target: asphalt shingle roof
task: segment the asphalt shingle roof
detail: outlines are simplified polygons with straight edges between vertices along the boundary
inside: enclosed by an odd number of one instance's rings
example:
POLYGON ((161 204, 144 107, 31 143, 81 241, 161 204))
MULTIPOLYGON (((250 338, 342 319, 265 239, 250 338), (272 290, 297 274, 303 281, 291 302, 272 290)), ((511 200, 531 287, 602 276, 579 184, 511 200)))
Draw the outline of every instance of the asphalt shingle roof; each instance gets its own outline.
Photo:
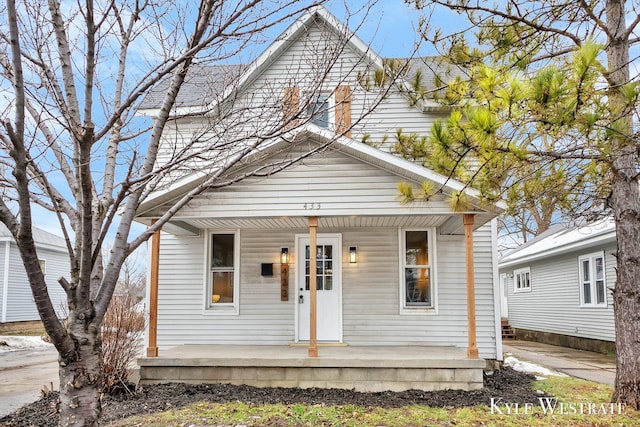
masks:
MULTIPOLYGON (((192 65, 176 100, 176 107, 197 107, 207 105, 223 94, 225 89, 236 82, 246 67, 245 65, 213 65, 195 64, 192 65)), ((429 90, 437 89, 444 82, 451 82, 458 77, 465 78, 464 71, 441 57, 425 57, 409 59, 406 77, 406 81, 412 81, 418 71, 422 71, 421 85, 429 90)), ((159 108, 163 98, 170 84, 170 79, 166 79, 161 82, 147 94, 139 106, 140 110, 159 108)))

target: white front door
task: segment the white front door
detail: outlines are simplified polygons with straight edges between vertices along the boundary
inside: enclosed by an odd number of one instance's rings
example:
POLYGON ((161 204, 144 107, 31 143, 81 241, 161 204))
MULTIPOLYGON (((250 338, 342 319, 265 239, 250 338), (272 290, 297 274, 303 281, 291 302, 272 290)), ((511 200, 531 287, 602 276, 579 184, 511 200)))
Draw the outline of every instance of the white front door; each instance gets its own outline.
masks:
MULTIPOLYGON (((342 342, 341 261, 342 254, 341 235, 337 234, 319 234, 317 238, 316 258, 317 274, 317 341, 323 341, 342 342)), ((298 235, 296 241, 296 278, 298 317, 298 329, 297 340, 302 341, 308 341, 310 332, 310 313, 309 262, 310 256, 308 235, 298 235)))

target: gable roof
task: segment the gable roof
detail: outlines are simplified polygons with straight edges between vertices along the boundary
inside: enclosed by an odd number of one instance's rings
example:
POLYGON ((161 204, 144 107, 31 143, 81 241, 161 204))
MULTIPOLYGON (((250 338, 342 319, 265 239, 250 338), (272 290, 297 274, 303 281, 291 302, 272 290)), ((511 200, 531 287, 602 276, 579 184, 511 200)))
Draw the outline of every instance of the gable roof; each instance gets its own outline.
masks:
MULTIPOLYGON (((362 55, 365 60, 379 68, 383 68, 383 58, 376 53, 372 49, 322 6, 315 6, 310 8, 278 37, 267 49, 250 64, 217 65, 193 64, 190 68, 176 99, 177 114, 186 113, 194 113, 194 109, 204 110, 215 102, 226 98, 234 91, 251 82, 272 63, 280 57, 305 29, 315 22, 324 24, 335 32, 344 35, 350 45, 362 55)), ((449 82, 459 77, 465 77, 464 70, 451 64, 444 57, 427 56, 419 58, 395 58, 401 61, 406 61, 406 69, 402 80, 409 82, 413 80, 417 73, 421 73, 421 83, 423 87, 434 88, 440 85, 439 81, 449 82)), ((138 108, 139 114, 152 115, 160 105, 172 79, 168 78, 161 81, 145 95, 138 108)), ((411 91, 411 85, 407 83, 406 88, 411 91)))
POLYGON ((528 262, 577 250, 585 249, 600 244, 616 242, 615 221, 609 217, 586 224, 560 225, 555 226, 528 242, 520 246, 503 257, 499 261, 500 268, 528 262))
MULTIPOLYGON (((66 243, 65 239, 61 237, 37 227, 33 226, 32 229, 33 236, 36 246, 45 246, 51 249, 61 249, 66 251, 66 243)), ((0 241, 14 241, 14 238, 8 228, 2 223, 0 223, 0 241)))
MULTIPOLYGON (((177 109, 176 114, 191 113, 197 112, 217 99, 225 99, 233 93, 253 81, 267 68, 284 53, 293 42, 311 25, 315 23, 322 23, 335 32, 344 36, 350 46, 358 50, 369 63, 382 67, 382 58, 374 52, 359 38, 322 6, 317 5, 307 9, 300 18, 295 21, 261 54, 250 65, 230 65, 196 66, 188 77, 179 92, 185 92, 180 99, 181 105, 176 105, 177 109), (224 86, 217 84, 209 88, 213 90, 208 93, 209 103, 202 103, 202 97, 198 92, 202 93, 202 87, 196 84, 203 81, 212 81, 209 77, 202 73, 211 72, 218 76, 226 72, 232 72, 231 76, 236 77, 234 85, 228 85, 229 78, 224 79, 224 86), (191 107, 196 107, 196 111, 191 107)), ((171 79, 160 84, 146 95, 138 109, 139 114, 152 115, 159 106, 159 102, 165 94, 171 79)))
MULTIPOLYGON (((506 209, 506 205, 502 200, 489 207, 483 202, 478 191, 465 185, 460 182, 435 172, 408 160, 383 151, 359 141, 346 137, 339 137, 330 145, 331 149, 335 149, 353 157, 394 174, 401 178, 417 183, 424 181, 432 182, 438 188, 442 188, 442 193, 447 194, 460 191, 467 196, 471 206, 469 212, 474 211, 488 213, 488 220, 506 209)), ((143 217, 145 213, 188 192, 206 179, 206 175, 202 172, 197 172, 172 182, 166 189, 155 192, 151 197, 141 204, 138 210, 138 216, 143 217)), ((335 138, 335 134, 331 131, 311 123, 307 123, 299 128, 291 131, 281 142, 271 144, 262 148, 255 156, 261 158, 279 150, 283 144, 299 143, 310 140, 322 145, 335 138)))

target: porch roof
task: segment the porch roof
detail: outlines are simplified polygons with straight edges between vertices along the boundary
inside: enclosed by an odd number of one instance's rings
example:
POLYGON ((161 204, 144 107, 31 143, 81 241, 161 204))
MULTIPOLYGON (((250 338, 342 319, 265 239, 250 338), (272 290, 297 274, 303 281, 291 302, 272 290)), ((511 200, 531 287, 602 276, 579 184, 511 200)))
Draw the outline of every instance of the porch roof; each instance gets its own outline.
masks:
MULTIPOLYGON (((318 229, 370 228, 409 227, 438 227, 441 234, 459 234, 463 233, 462 215, 440 215, 426 214, 424 215, 375 216, 318 216, 318 229)), ((201 230, 212 229, 264 229, 308 230, 308 216, 293 216, 289 217, 226 218, 185 218, 177 217, 163 226, 163 231, 176 235, 195 236, 199 234, 201 230)), ((475 230, 493 218, 491 214, 481 213, 476 215, 477 220, 474 224, 475 230)))

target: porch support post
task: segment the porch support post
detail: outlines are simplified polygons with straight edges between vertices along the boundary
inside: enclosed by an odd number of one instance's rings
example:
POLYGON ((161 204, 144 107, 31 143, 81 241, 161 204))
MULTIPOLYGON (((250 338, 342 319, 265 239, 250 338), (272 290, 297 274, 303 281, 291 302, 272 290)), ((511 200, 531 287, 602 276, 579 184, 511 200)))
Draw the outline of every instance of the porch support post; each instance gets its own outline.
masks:
POLYGON ((148 335, 148 346, 146 351, 147 357, 158 357, 157 336, 157 317, 158 295, 159 262, 160 244, 160 230, 158 229, 153 235, 151 241, 151 249, 150 282, 149 316, 148 335))
POLYGON ((317 217, 309 217, 310 254, 310 269, 309 273, 310 279, 310 336, 308 353, 309 357, 318 357, 317 336, 317 280, 316 276, 317 272, 316 258, 317 234, 317 217))
POLYGON ((466 264, 467 303, 468 329, 468 342, 467 357, 471 359, 478 359, 478 352, 476 334, 475 294, 474 277, 474 262, 473 239, 473 234, 474 214, 463 214, 463 221, 465 232, 466 264))

